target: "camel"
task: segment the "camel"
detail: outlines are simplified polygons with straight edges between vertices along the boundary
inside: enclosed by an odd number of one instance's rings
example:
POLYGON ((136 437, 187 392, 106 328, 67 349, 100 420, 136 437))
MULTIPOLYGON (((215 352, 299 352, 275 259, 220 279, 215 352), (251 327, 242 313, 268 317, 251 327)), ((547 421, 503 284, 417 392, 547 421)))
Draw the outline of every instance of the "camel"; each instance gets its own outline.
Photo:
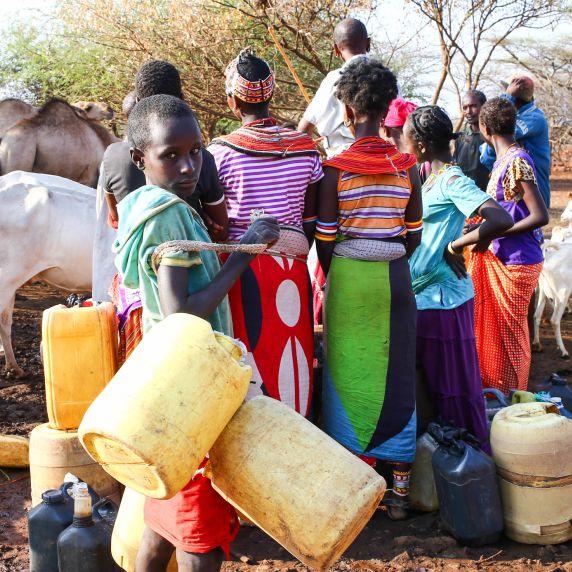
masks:
POLYGON ((6 132, 0 143, 0 176, 16 170, 57 175, 94 188, 97 184, 99 166, 105 150, 109 144, 120 140, 96 121, 85 118, 64 100, 54 99, 46 103, 35 116, 20 121, 6 132))
POLYGON ((30 118, 38 114, 37 109, 31 105, 18 99, 11 98, 0 101, 0 141, 3 136, 10 128, 21 120, 30 118))
POLYGON ((101 102, 95 102, 79 101, 72 104, 74 108, 78 108, 86 118, 91 119, 96 121, 109 120, 113 119, 114 115, 113 109, 111 108, 109 104, 101 102))
MULTIPOLYGON (((37 115, 39 109, 21 100, 14 98, 8 98, 0 101, 0 141, 5 132, 21 120, 30 118, 37 115)), ((73 104, 73 107, 78 109, 81 116, 97 121, 110 120, 114 117, 114 113, 109 104, 101 102, 95 102, 79 101, 73 104)))

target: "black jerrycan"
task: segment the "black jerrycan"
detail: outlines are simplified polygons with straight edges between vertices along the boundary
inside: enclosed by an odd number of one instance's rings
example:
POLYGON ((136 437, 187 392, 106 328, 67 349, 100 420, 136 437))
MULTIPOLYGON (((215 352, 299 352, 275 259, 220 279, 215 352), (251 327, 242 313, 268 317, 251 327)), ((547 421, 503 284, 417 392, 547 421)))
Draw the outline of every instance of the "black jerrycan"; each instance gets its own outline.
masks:
MULTIPOLYGON (((106 523, 104 513, 97 510, 95 520, 92 514, 91 498, 85 483, 79 483, 74 486, 74 506, 73 523, 60 534, 57 543, 57 548, 59 572, 113 572, 120 570, 115 563, 111 555, 111 536, 112 526, 106 523)), ((105 499, 96 504, 95 508, 104 503, 105 499)))
POLYGON ((493 460, 479 448, 479 441, 464 429, 448 427, 444 428, 436 423, 431 423, 427 430, 439 445, 432 458, 432 463, 440 510, 440 516, 446 529, 461 543, 470 546, 480 546, 496 542, 500 538, 503 528, 503 517, 501 501, 495 466, 493 460))
POLYGON ((28 514, 30 572, 58 572, 57 540, 60 533, 68 527, 73 521, 73 503, 69 502, 60 490, 46 490, 42 495, 42 502, 30 510, 28 514))

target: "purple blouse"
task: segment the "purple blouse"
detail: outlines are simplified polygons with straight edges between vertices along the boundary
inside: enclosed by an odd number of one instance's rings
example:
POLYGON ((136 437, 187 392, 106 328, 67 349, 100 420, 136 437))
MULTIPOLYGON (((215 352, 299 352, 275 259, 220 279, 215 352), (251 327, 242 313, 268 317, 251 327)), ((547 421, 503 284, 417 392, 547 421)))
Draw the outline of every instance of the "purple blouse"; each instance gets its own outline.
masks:
MULTIPOLYGON (((527 217, 530 213, 523 199, 522 193, 518 187, 518 181, 530 181, 537 185, 534 164, 530 156, 524 149, 516 148, 508 151, 505 155, 495 162, 487 188, 487 193, 495 199, 510 215, 515 223, 520 221, 527 217)), ((543 261, 543 256, 540 244, 532 231, 522 233, 499 238, 492 241, 492 250, 496 257, 506 265, 530 265, 539 263, 543 261)))

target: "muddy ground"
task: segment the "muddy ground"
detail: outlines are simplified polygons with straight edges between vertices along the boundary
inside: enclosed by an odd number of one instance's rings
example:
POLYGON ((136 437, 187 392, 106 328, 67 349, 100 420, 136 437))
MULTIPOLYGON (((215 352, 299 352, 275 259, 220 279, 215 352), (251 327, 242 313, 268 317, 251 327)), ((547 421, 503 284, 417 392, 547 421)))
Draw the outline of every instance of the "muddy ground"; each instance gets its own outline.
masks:
MULTIPOLYGON (((494 545, 478 548, 461 547, 443 530, 437 513, 414 514, 405 522, 391 522, 383 512, 378 511, 341 561, 335 566, 334 570, 411 571, 437 570, 445 572, 483 570, 572 572, 572 542, 552 547, 521 545, 505 539, 494 545)), ((23 380, 8 379, 0 373, 0 434, 28 435, 34 426, 47 420, 42 370, 39 353, 41 314, 43 309, 62 302, 67 295, 43 284, 33 284, 20 289, 17 296, 13 330, 13 344, 19 364, 29 375, 23 380)), ((1 471, 0 476, 0 572, 13 572, 28 570, 26 513, 30 506, 30 484, 28 471, 1 471)), ((225 564, 225 570, 235 572, 263 572, 307 570, 276 543, 258 529, 243 527, 233 547, 234 561, 225 564)), ((550 325, 544 323, 540 332, 545 352, 533 355, 530 380, 535 382, 557 371, 572 382, 572 363, 559 357, 550 325)), ((551 226, 556 224, 572 190, 572 180, 560 180, 553 183, 551 226)), ((572 315, 566 315, 562 322, 562 332, 565 345, 572 352, 572 315)))

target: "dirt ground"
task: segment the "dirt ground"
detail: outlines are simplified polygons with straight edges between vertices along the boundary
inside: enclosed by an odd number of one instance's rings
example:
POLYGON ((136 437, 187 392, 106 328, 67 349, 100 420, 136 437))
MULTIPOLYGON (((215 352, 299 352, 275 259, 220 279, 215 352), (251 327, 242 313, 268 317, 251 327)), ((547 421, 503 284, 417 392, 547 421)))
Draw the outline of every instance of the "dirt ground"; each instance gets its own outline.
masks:
MULTIPOLYGON (((337 571, 360 570, 403 572, 410 571, 423 572, 433 570, 446 572, 479 570, 572 572, 572 542, 556 546, 530 546, 518 544, 505 539, 494 545, 478 548, 462 547, 443 530, 437 513, 414 514, 405 522, 391 522, 383 512, 378 511, 338 564, 333 569, 337 571)), ((13 343, 18 363, 29 375, 23 380, 8 379, 0 373, 0 434, 28 435, 34 426, 47 420, 42 368, 39 353, 41 314, 44 309, 63 301, 67 295, 41 283, 20 288, 17 296, 13 330, 13 343)), ((14 572, 28 569, 26 513, 30 506, 30 484, 28 471, 0 471, 0 572, 14 572)), ((224 569, 230 572, 288 572, 308 570, 259 529, 243 527, 232 548, 235 560, 225 564, 224 569)), ((550 325, 543 324, 541 330, 544 353, 533 354, 530 381, 539 381, 555 371, 572 381, 572 363, 559 357, 550 325)), ((560 213, 568 201, 568 194, 572 189, 572 180, 561 179, 553 182, 551 225, 559 224, 560 213)), ((562 322, 562 335, 568 350, 572 352, 572 315, 566 315, 562 322)))

